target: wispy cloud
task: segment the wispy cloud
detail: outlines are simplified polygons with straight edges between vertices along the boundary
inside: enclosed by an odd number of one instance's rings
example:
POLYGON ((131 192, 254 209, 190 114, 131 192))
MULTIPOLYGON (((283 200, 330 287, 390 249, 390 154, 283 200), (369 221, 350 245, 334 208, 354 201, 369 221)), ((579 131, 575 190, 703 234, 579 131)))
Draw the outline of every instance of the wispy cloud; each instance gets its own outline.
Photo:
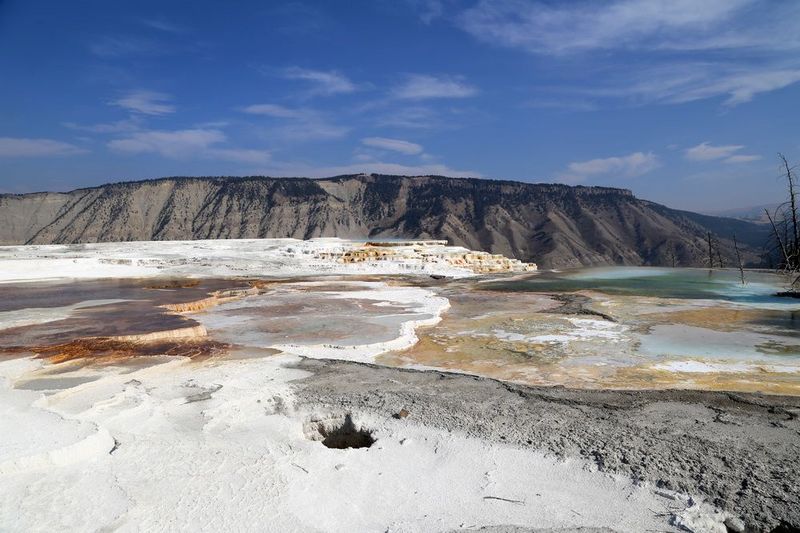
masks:
POLYGON ((341 138, 349 132, 349 128, 330 123, 324 114, 310 108, 301 107, 291 108, 276 104, 265 103, 249 105, 240 109, 244 113, 276 119, 272 121, 266 135, 280 141, 304 141, 334 139, 341 138))
POLYGON ((284 78, 292 80, 302 80, 310 83, 312 87, 309 92, 310 94, 325 95, 331 95, 347 93, 351 93, 357 90, 356 86, 349 78, 337 71, 327 71, 307 69, 298 67, 291 67, 284 70, 282 74, 284 78))
POLYGON ((692 0, 613 0, 606 2, 549 2, 538 0, 483 0, 453 16, 457 25, 477 39, 495 45, 518 49, 558 61, 586 62, 592 76, 578 86, 579 92, 598 97, 626 98, 641 103, 681 103, 716 97, 726 97, 725 105, 732 106, 748 102, 758 95, 800 82, 800 35, 793 26, 800 15, 800 2, 759 2, 755 0, 709 0, 699 3, 692 0))
POLYGON ((726 163, 733 164, 740 164, 753 162, 761 159, 761 155, 745 154, 740 154, 736 153, 746 147, 743 145, 713 145, 707 141, 685 150, 685 158, 694 161, 714 161, 721 160, 726 163))
POLYGON ((445 12, 445 6, 453 1, 451 0, 406 0, 413 8, 417 10, 421 21, 425 24, 429 24, 434 20, 443 16, 445 12))
POLYGON ((725 103, 729 105, 736 105, 750 101, 758 94, 781 89, 800 81, 800 68, 774 68, 750 70, 737 72, 721 79, 718 83, 701 87, 693 99, 699 99, 707 95, 714 95, 718 93, 723 93, 729 95, 725 103))
POLYGON ((418 144, 403 140, 380 137, 369 137, 361 140, 362 144, 370 147, 393 151, 408 155, 417 155, 423 153, 423 147, 418 144))
POLYGON ((411 74, 407 76, 405 82, 396 88, 392 93, 395 98, 416 100, 442 98, 464 98, 478 95, 478 88, 466 83, 461 76, 411 74))
POLYGON ((225 128, 231 125, 230 121, 224 120, 211 120, 213 121, 208 121, 196 123, 191 127, 197 129, 218 129, 225 128))
POLYGON ((534 98, 524 103, 522 107, 536 109, 549 109, 573 111, 592 111, 598 109, 598 105, 590 100, 583 98, 571 98, 563 97, 541 98, 534 98))
POLYGON ((153 91, 143 90, 139 90, 130 92, 124 96, 112 102, 112 104, 134 113, 138 113, 148 115, 161 115, 170 114, 175 111, 174 105, 167 103, 171 98, 168 94, 153 91))
POLYGON ((141 23, 145 26, 149 28, 168 33, 179 34, 187 32, 185 28, 164 18, 146 18, 141 20, 141 23))
POLYGON ((230 161, 238 163, 244 163, 256 165, 260 165, 268 163, 271 159, 271 153, 265 150, 230 148, 215 148, 206 153, 207 157, 214 159, 230 161))
POLYGON ((377 118, 377 124, 381 126, 416 129, 426 129, 436 127, 441 123, 441 118, 439 112, 429 107, 419 106, 410 106, 392 110, 377 118))
POLYGON ((257 150, 226 147, 217 146, 227 141, 227 137, 222 131, 215 129, 186 129, 184 130, 150 130, 138 132, 124 138, 111 140, 107 145, 110 149, 118 152, 132 154, 155 154, 174 159, 203 158, 225 160, 244 163, 262 164, 270 161, 270 153, 265 150, 257 150))
POLYGON ((658 157, 652 153, 635 152, 625 156, 601 158, 578 162, 573 162, 568 165, 566 171, 559 176, 560 181, 579 183, 589 178, 599 176, 632 178, 641 176, 648 173, 657 168, 660 164, 658 157))
POLYGON ((518 0, 484 0, 461 13, 457 20, 460 26, 478 39, 539 54, 559 54, 601 49, 632 47, 656 49, 673 48, 700 48, 723 47, 725 41, 721 39, 709 39, 721 25, 728 23, 738 13, 753 4, 755 0, 709 0, 699 3, 692 0, 620 0, 598 3, 573 2, 558 3, 518 0))
POLYGON ((736 164, 740 164, 752 162, 762 159, 761 155, 751 155, 742 154, 738 155, 734 155, 724 160, 725 163, 736 164))
POLYGON ((213 129, 187 129, 168 131, 152 130, 135 133, 125 138, 112 140, 108 144, 109 148, 116 151, 135 154, 142 153, 157 153, 163 156, 178 158, 194 155, 200 151, 209 148, 212 144, 224 142, 227 138, 222 131, 213 129))
POLYGON ((686 149, 685 154, 686 158, 693 161, 705 161, 721 159, 729 157, 744 147, 743 145, 720 145, 716 146, 712 145, 707 141, 693 147, 686 149))
POLYGON ((759 94, 781 89, 800 81, 800 65, 796 68, 783 65, 770 64, 764 65, 744 65, 725 62, 708 62, 692 61, 688 62, 667 64, 641 69, 632 74, 627 72, 617 77, 610 76, 606 86, 597 86, 576 91, 588 95, 598 97, 626 98, 641 103, 662 103, 677 104, 717 97, 727 97, 724 103, 729 106, 735 106, 749 101, 759 94))
POLYGON ((56 140, 39 138, 22 138, 0 137, 0 157, 8 158, 21 157, 43 157, 66 156, 78 155, 88 153, 88 150, 72 144, 56 140))
POLYGON ((375 161, 366 161, 345 165, 321 166, 314 166, 290 163, 277 165, 262 171, 266 174, 272 175, 319 177, 327 177, 339 175, 367 173, 397 175, 419 176, 430 175, 440 175, 454 177, 482 177, 477 171, 456 169, 443 164, 405 165, 391 162, 375 161))
POLYGON ((280 118, 301 118, 307 115, 307 112, 301 109, 296 109, 288 108, 284 106, 275 104, 254 104, 242 108, 241 111, 249 114, 266 116, 280 118))

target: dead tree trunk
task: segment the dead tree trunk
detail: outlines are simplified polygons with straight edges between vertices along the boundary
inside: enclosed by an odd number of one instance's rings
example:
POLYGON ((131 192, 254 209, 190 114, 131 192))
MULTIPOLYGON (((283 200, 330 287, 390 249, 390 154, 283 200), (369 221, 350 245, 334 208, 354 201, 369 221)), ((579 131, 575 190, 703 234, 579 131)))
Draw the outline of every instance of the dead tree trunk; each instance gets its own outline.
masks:
POLYGON ((743 265, 740 252, 735 234, 733 234, 733 241, 740 273, 742 286, 746 284, 744 272, 743 265))
POLYGON ((784 243, 780 236, 776 225, 772 217, 767 209, 765 209, 765 214, 766 214, 771 225, 777 242, 781 252, 783 258, 784 264, 788 264, 789 260, 788 252, 784 243))
POLYGON ((800 248, 800 229, 798 225, 798 215, 794 180, 795 180, 793 169, 786 158, 783 154, 778 154, 787 178, 789 193, 789 207, 792 226, 790 231, 791 231, 792 240, 789 247, 796 251, 800 248))
POLYGON ((707 231, 708 258, 708 265, 709 269, 713 269, 713 255, 712 240, 711 233, 707 231))
POLYGON ((721 253, 720 247, 720 243, 718 239, 715 239, 714 243, 715 245, 716 252, 719 265, 719 267, 724 269, 725 267, 724 261, 722 256, 721 253))

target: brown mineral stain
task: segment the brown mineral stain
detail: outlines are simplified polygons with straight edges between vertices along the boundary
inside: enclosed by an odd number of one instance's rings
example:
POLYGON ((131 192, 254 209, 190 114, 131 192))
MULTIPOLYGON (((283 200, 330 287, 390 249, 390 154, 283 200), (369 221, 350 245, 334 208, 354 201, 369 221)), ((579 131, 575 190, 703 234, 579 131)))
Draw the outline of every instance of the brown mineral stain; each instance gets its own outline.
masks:
POLYGON ((105 282, 88 282, 82 285, 82 292, 69 287, 69 297, 63 294, 64 285, 56 284, 42 287, 34 293, 40 302, 47 303, 47 294, 52 294, 59 303, 112 296, 126 296, 127 301, 85 308, 75 311, 66 319, 0 330, 0 353, 8 356, 35 355, 55 364, 84 358, 96 363, 106 363, 141 356, 168 355, 186 356, 196 359, 226 352, 230 345, 210 339, 204 326, 180 314, 200 310, 229 301, 260 293, 268 283, 228 280, 206 280, 176 279, 155 282, 128 282, 116 284, 105 282))
POLYGON ((60 344, 19 348, 8 348, 3 350, 8 354, 33 352, 39 358, 43 358, 54 364, 86 358, 98 363, 107 363, 142 356, 152 356, 161 355, 190 357, 195 359, 223 353, 228 349, 228 345, 208 339, 170 340, 147 342, 124 341, 111 338, 84 338, 60 344))
POLYGON ((800 396, 800 380, 795 372, 772 372, 761 366, 750 372, 711 372, 705 373, 679 372, 643 367, 620 368, 615 374, 613 379, 599 385, 605 388, 636 389, 681 389, 753 392, 782 395, 800 396))
POLYGON ((148 283, 144 286, 145 289, 162 290, 170 290, 196 287, 200 285, 200 280, 196 279, 175 279, 171 280, 159 280, 158 282, 148 283))

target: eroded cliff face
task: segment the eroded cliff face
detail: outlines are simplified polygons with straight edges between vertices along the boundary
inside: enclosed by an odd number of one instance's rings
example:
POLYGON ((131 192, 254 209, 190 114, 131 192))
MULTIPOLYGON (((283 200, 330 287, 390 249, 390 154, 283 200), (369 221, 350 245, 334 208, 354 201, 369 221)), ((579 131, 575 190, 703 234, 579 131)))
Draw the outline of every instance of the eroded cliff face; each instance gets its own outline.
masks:
POLYGON ((0 244, 38 244, 144 240, 290 237, 306 239, 311 237, 446 239, 452 244, 538 263, 541 268, 614 264, 643 265, 672 265, 704 266, 707 255, 706 233, 710 230, 719 236, 721 257, 732 266, 734 253, 728 239, 734 234, 749 247, 745 256, 751 261, 766 235, 760 226, 745 222, 685 213, 635 198, 628 190, 425 176, 411 177, 358 175, 316 180, 301 178, 175 178, 115 184, 69 192, 0 196, 0 244))

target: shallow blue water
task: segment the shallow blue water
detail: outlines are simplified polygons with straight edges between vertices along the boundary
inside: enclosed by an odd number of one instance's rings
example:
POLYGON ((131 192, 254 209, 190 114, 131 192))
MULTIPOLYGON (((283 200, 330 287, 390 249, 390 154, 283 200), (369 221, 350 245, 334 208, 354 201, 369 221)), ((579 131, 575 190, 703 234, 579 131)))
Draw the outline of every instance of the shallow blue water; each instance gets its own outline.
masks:
POLYGON ((627 297, 644 297, 664 300, 665 319, 669 321, 668 308, 682 300, 699 309, 734 306, 758 311, 742 317, 734 331, 720 331, 680 325, 652 325, 646 333, 637 333, 640 343, 638 351, 641 355, 661 357, 678 357, 682 356, 734 360, 788 360, 797 361, 800 357, 800 300, 775 296, 777 292, 785 289, 785 279, 768 272, 746 272, 746 283, 742 285, 739 271, 732 270, 681 269, 634 267, 610 267, 538 273, 524 278, 483 284, 480 288, 504 291, 519 291, 559 293, 589 290, 606 294, 623 306, 627 297))
POLYGON ((541 272, 521 279, 505 280, 483 284, 481 288, 494 290, 542 292, 571 292, 583 290, 593 290, 612 295, 623 295, 667 298, 719 300, 744 304, 767 309, 800 310, 800 300, 776 297, 777 292, 785 289, 785 279, 771 273, 753 272, 746 273, 746 283, 742 285, 739 272, 734 270, 680 269, 637 267, 606 267, 575 270, 541 272))

